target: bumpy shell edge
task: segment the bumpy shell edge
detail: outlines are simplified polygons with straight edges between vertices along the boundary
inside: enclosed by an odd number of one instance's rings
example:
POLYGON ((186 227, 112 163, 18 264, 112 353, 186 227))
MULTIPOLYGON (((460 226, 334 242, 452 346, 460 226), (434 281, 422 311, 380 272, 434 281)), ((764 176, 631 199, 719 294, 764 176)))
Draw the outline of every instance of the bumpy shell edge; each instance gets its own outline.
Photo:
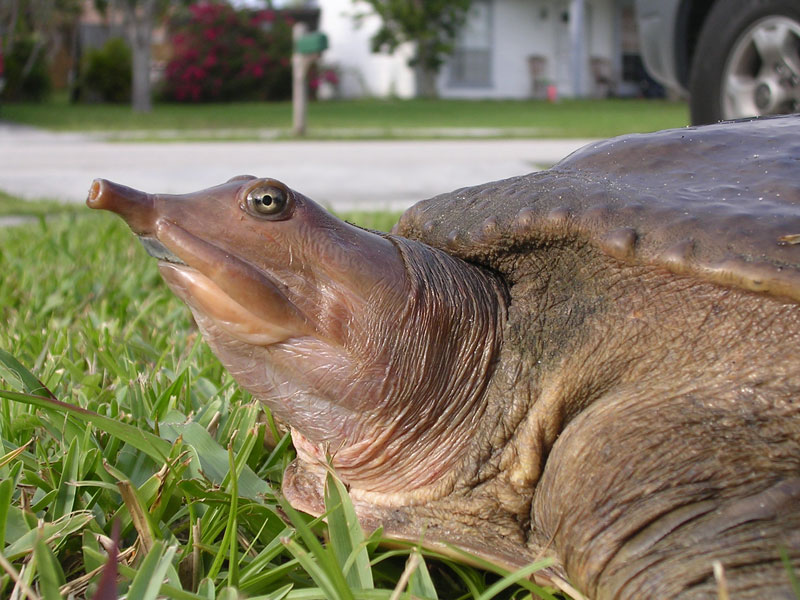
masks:
POLYGON ((660 266, 672 272, 750 290, 800 301, 800 115, 624 136, 584 147, 549 170, 459 190, 420 202, 404 213, 394 232, 421 241, 469 261, 496 268, 509 253, 531 252, 545 243, 589 242, 614 258, 631 263, 660 266))

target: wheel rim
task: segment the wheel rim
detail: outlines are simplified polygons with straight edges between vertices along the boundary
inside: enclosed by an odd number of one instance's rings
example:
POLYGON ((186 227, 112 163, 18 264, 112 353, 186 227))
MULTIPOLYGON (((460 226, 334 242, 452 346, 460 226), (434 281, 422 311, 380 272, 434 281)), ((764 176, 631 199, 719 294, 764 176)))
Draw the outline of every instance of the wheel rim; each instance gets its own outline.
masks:
POLYGON ((796 112, 800 111, 800 23, 784 16, 773 16, 762 19, 749 28, 736 42, 723 71, 722 102, 723 119, 732 119, 745 117, 796 112))

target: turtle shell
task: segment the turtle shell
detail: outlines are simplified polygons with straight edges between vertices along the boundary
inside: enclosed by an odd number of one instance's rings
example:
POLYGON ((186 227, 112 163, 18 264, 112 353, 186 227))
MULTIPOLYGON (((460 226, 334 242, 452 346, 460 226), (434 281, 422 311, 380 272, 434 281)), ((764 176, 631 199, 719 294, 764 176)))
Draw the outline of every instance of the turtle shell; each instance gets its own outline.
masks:
POLYGON ((800 301, 800 115, 795 115, 623 136, 583 147, 548 170, 443 194, 416 204, 401 217, 394 232, 442 249, 465 260, 502 271, 503 258, 514 253, 531 252, 546 243, 588 243, 614 258, 627 262, 660 266, 677 274, 694 276, 718 283, 800 301))

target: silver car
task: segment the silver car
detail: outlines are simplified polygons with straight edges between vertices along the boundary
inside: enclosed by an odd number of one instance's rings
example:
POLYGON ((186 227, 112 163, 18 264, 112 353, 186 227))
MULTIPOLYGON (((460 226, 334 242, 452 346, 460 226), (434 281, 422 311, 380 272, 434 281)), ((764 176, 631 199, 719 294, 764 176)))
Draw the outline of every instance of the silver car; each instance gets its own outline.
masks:
POLYGON ((635 0, 642 55, 645 65, 651 76, 667 87, 689 97, 692 123, 700 124, 752 116, 800 112, 800 0, 635 0))

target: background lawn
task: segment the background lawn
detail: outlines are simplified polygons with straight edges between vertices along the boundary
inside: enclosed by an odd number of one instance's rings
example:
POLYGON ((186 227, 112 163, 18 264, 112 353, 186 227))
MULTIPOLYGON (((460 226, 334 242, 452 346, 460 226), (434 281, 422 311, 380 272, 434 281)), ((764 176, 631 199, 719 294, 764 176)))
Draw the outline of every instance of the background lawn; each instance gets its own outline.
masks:
POLYGON ((74 212, 85 212, 85 206, 82 204, 67 204, 49 200, 33 201, 28 201, 18 198, 0 190, 0 217, 11 216, 36 217, 42 217, 55 214, 74 212))
MULTIPOLYGON (((413 100, 362 100, 312 103, 309 108, 309 137, 339 138, 438 137, 445 135, 508 137, 608 137, 631 132, 645 132, 688 125, 688 111, 685 103, 654 100, 566 100, 555 103, 540 101, 470 101, 417 99, 413 100), (443 133, 443 129, 464 129, 443 133)), ((286 136, 291 125, 291 108, 290 103, 157 104, 151 114, 134 114, 127 105, 72 105, 62 99, 40 104, 7 104, 0 107, 0 118, 6 121, 64 131, 116 132, 130 136, 132 131, 148 140, 167 133, 180 138, 195 137, 213 137, 235 139, 250 139, 271 135, 286 136)))

